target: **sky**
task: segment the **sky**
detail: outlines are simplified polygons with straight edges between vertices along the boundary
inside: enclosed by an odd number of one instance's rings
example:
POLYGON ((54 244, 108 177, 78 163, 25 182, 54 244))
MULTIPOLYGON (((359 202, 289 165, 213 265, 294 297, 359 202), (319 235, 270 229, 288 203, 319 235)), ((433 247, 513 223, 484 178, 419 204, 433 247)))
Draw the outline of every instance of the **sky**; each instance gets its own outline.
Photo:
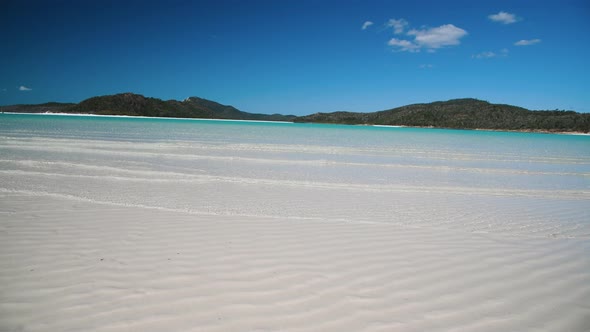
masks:
POLYGON ((76 102, 95 96, 131 92, 150 97, 181 100, 193 96, 209 99, 248 112, 304 115, 319 112, 347 111, 372 112, 410 104, 461 98, 474 98, 539 110, 564 109, 590 113, 590 2, 586 0, 440 1, 310 1, 304 0, 242 1, 115 1, 3 0, 0 6, 0 105, 39 103, 51 101, 76 102))

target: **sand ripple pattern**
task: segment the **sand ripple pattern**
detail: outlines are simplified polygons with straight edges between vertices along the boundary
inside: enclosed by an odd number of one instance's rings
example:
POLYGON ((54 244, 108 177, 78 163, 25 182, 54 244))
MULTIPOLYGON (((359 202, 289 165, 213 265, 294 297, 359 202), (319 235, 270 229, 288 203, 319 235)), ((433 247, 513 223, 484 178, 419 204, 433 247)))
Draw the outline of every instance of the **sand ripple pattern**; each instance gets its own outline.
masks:
POLYGON ((0 331, 552 331, 589 331, 590 323, 590 148, 583 139, 547 138, 542 146, 525 136, 514 138, 485 134, 480 138, 462 133, 411 136, 385 127, 376 135, 364 129, 312 129, 297 126, 282 135, 268 135, 269 131, 285 132, 288 125, 271 127, 245 125, 237 132, 234 125, 196 127, 183 122, 172 131, 156 132, 162 123, 110 120, 106 123, 87 121, 81 132, 66 130, 63 123, 50 121, 35 130, 0 123, 0 331), (142 131, 154 130, 153 138, 142 131))
POLYGON ((252 217, 219 217, 128 207, 112 207, 61 198, 43 197, 3 193, 0 208, 12 217, 3 217, 0 247, 0 311, 2 331, 279 331, 563 331, 586 331, 590 320, 590 248, 586 240, 529 238, 467 233, 390 225, 252 217))

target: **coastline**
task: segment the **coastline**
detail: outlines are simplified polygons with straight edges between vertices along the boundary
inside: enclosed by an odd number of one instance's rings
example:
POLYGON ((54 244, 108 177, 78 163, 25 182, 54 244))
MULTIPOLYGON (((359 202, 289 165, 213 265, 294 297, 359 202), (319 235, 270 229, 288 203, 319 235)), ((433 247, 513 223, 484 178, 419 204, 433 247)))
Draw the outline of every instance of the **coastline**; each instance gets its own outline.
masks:
POLYGON ((455 130, 467 130, 478 131, 501 132, 528 133, 551 134, 569 135, 590 136, 590 133, 573 131, 569 132, 559 131, 537 130, 521 130, 499 129, 475 128, 450 128, 446 127, 424 126, 418 126, 396 125, 379 125, 363 124, 358 125, 361 126, 367 126, 389 128, 411 128, 432 129, 455 130))
POLYGON ((120 118, 162 119, 178 120, 215 121, 240 122, 263 123, 297 124, 295 123, 308 124, 341 125, 350 126, 367 126, 381 128, 410 128, 431 129, 454 130, 469 130, 478 131, 501 132, 527 133, 550 134, 567 135, 586 136, 590 136, 590 133, 585 132, 567 131, 560 131, 538 130, 531 129, 523 130, 499 129, 475 128, 455 128, 428 126, 389 125, 361 124, 330 123, 318 122, 277 121, 259 120, 224 119, 204 118, 189 118, 167 117, 130 116, 128 115, 104 115, 88 113, 70 113, 48 112, 39 113, 17 112, 3 112, 3 114, 12 114, 16 115, 20 114, 37 115, 73 116, 103 117, 120 118))
POLYGON ((274 123, 291 124, 295 122, 283 121, 254 120, 230 119, 225 119, 203 118, 189 118, 167 117, 157 117, 141 116, 119 115, 109 115, 86 113, 70 113, 48 112, 37 113, 17 112, 3 112, 3 114, 10 114, 17 115, 21 114, 34 115, 42 115, 65 116, 78 116, 82 117, 86 116, 91 117, 99 117, 122 118, 130 118, 153 119, 159 119, 182 120, 191 120, 222 121, 240 122, 269 123, 274 123))

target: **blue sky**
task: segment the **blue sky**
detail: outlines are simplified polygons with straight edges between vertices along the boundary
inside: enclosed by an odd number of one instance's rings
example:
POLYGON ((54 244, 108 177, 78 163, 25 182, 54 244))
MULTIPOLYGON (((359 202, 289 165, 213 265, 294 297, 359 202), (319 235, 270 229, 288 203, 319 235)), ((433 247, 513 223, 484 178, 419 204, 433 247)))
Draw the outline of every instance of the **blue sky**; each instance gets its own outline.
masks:
POLYGON ((583 0, 541 1, 255 1, 51 1, 3 1, 0 12, 0 105, 54 101, 75 102, 97 95, 132 92, 163 99, 183 99, 189 96, 197 96, 234 106, 246 112, 296 114, 347 110, 363 112, 376 111, 414 103, 470 97, 534 109, 570 109, 590 113, 590 2, 583 0))

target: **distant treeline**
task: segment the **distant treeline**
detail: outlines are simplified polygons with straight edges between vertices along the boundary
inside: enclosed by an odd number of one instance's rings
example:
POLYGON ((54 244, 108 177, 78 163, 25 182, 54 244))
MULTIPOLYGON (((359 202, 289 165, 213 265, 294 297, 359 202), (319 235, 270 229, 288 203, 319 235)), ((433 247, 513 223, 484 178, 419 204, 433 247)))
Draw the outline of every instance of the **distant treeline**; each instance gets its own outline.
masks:
POLYGON ((252 120, 281 121, 292 121, 296 116, 275 114, 271 115, 242 112, 235 108, 197 97, 190 97, 183 101, 171 100, 166 101, 155 98, 150 98, 131 93, 123 93, 121 94, 93 97, 76 104, 51 103, 36 105, 21 105, 5 106, 1 109, 6 112, 35 113, 43 113, 47 112, 81 114, 118 115, 156 117, 197 118, 252 120))
POLYGON ((475 99, 460 99, 422 104, 415 104, 378 112, 366 113, 343 112, 319 113, 298 117, 291 115, 246 113, 235 108, 197 97, 191 97, 182 101, 170 100, 166 101, 130 93, 93 97, 76 104, 58 103, 50 103, 35 105, 23 105, 3 106, 1 111, 12 112, 29 112, 33 113, 52 112, 110 115, 161 117, 227 119, 248 120, 283 121, 364 125, 396 125, 445 128, 564 132, 590 132, 590 114, 571 111, 532 111, 511 105, 495 104, 475 99))
POLYGON ((590 132, 590 114, 580 113, 572 111, 532 111, 519 107, 509 105, 495 104, 475 99, 456 99, 448 101, 423 104, 415 104, 378 112, 368 113, 339 112, 329 113, 318 113, 296 118, 294 122, 311 122, 349 124, 395 125, 464 129, 520 130, 525 131, 583 132, 590 132))

